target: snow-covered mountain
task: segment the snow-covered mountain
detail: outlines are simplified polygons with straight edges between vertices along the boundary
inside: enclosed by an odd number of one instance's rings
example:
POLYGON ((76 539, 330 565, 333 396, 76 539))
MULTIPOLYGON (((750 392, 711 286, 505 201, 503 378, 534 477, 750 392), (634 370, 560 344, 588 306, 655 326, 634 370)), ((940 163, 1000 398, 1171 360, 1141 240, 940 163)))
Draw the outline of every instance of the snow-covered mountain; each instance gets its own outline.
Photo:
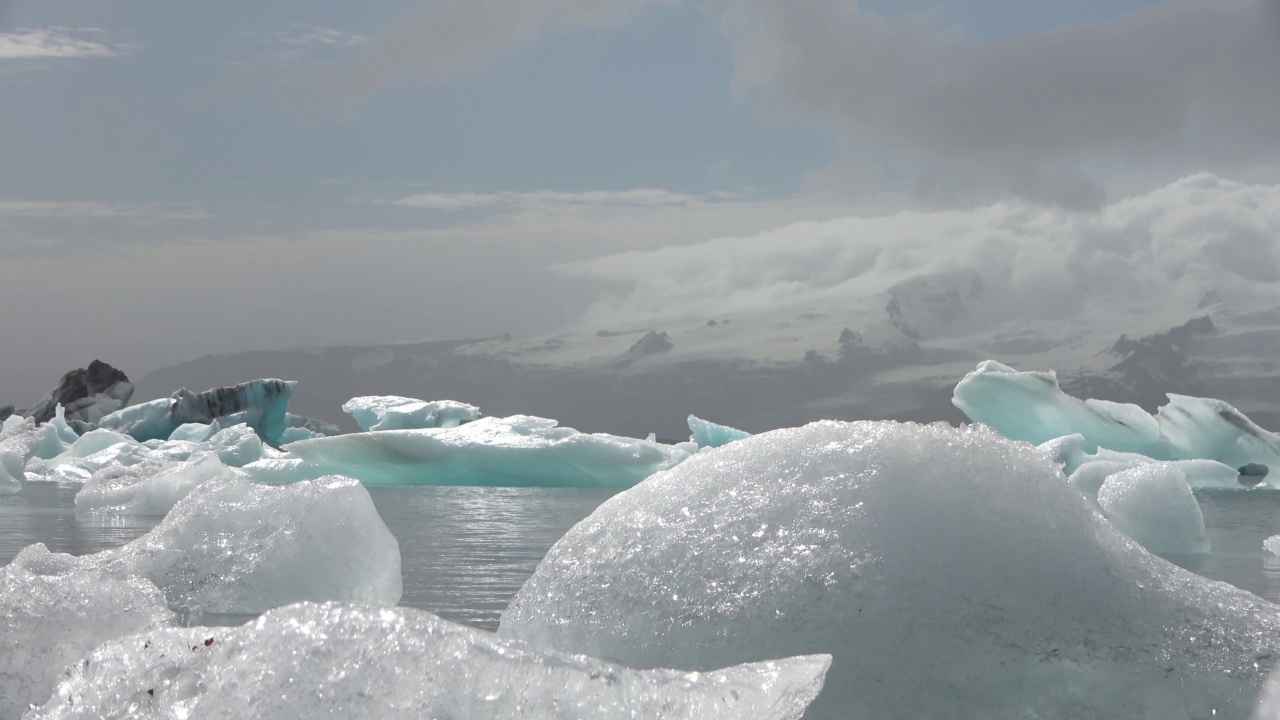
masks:
POLYGON ((292 412, 350 424, 338 408, 350 396, 387 394, 460 400, 477 405, 487 414, 527 413, 550 417, 583 430, 683 438, 688 412, 753 431, 829 417, 959 421, 963 416, 950 404, 952 386, 981 359, 994 358, 1021 369, 1056 369, 1068 393, 1157 407, 1167 392, 1217 397, 1232 403, 1264 427, 1280 428, 1280 297, 1271 305, 1254 295, 1232 298, 1228 288, 1185 306, 1163 303, 1101 311, 1098 305, 1061 317, 1027 319, 989 292, 981 272, 968 270, 917 276, 842 307, 788 307, 657 327, 584 329, 529 339, 503 337, 364 347, 303 348, 209 356, 152 372, 138 383, 137 399, 165 396, 178 387, 199 388, 227 385, 258 377, 298 379, 292 412))

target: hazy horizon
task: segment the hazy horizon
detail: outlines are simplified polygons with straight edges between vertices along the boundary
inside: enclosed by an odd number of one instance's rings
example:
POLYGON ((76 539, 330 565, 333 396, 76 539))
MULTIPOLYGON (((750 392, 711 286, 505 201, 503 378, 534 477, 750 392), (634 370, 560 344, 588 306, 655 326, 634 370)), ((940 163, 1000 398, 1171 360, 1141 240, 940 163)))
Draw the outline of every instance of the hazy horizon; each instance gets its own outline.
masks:
POLYGON ((540 0, 526 3, 397 1, 347 8, 268 2, 182 7, 151 1, 102 6, 58 0, 0 3, 0 130, 7 138, 0 198, 0 335, 5 341, 0 404, 32 404, 66 372, 99 357, 138 379, 151 370, 211 353, 515 334, 522 339, 566 329, 665 327, 735 312, 851 306, 919 273, 977 270, 1010 309, 1045 323, 1096 316, 1104 299, 1120 314, 1182 322, 1207 290, 1257 299, 1274 296, 1280 252, 1280 5, 1271 0, 1143 2, 839 2, 540 0))

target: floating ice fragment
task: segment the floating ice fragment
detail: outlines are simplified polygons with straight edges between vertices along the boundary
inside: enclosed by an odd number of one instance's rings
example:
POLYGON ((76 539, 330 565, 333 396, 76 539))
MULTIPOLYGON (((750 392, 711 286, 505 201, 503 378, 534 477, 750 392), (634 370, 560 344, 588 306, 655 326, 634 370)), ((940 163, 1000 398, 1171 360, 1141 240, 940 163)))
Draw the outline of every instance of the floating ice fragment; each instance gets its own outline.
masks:
POLYGON ((1264 549, 1276 556, 1280 556, 1280 535, 1276 535, 1267 538, 1263 544, 1264 549))
POLYGON ((455 427, 381 431, 312 439, 289 444, 287 456, 245 466, 254 478, 264 482, 284 482, 334 473, 353 477, 367 484, 601 487, 629 487, 652 474, 680 463, 697 449, 690 443, 671 446, 649 441, 602 434, 589 434, 558 426, 555 420, 526 416, 504 418, 484 418, 455 427))
MULTIPOLYGON (((1154 418, 1137 406, 1096 400, 1079 400, 1061 392, 1054 373, 1020 372, 988 359, 957 384, 952 401, 973 421, 989 425, 1007 438, 1042 443, 1066 436, 1079 435, 1078 450, 1089 455, 1104 450, 1126 453, 1135 453, 1159 460, 1211 459, 1236 469, 1253 463, 1268 464, 1280 463, 1280 437, 1257 426, 1235 408, 1222 401, 1169 394, 1169 403, 1159 409, 1154 418)), ((1068 459, 1066 473, 1075 471, 1068 459)))
POLYGON ((975 425, 964 429, 906 424, 825 422, 757 435, 699 455, 608 500, 553 547, 503 615, 499 634, 563 651, 587 653, 632 666, 704 669, 766 658, 820 652, 834 655, 825 690, 806 714, 807 720, 859 717, 983 718, 1208 717, 1215 706, 1221 717, 1244 718, 1280 643, 1280 608, 1241 590, 1191 574, 1148 553, 1104 520, 1040 450, 975 425))
POLYGON ((545 652, 407 608, 379 609, 331 604, 303 604, 271 611, 239 628, 177 628, 150 632, 107 643, 77 665, 44 706, 30 713, 29 720, 114 717, 179 717, 195 707, 202 717, 249 718, 449 718, 455 720, 593 720, 615 718, 798 720, 821 687, 830 658, 820 655, 749 664, 708 673, 689 673, 665 670, 636 671, 587 657, 545 652))
MULTIPOLYGON (((208 464, 190 469, 199 483, 147 534, 122 547, 80 557, 48 553, 39 559, 42 566, 62 574, 99 569, 120 577, 139 574, 162 589, 170 607, 183 611, 214 613, 257 613, 279 605, 306 600, 332 600, 390 605, 399 601, 402 589, 399 545, 377 513, 367 491, 355 480, 333 476, 281 488, 250 483, 232 469, 210 477, 199 476, 213 469, 208 464)), ((129 502, 152 503, 188 478, 161 478, 148 487, 124 489, 116 496, 129 502)), ((13 563, 18 564, 34 559, 24 551, 13 563)), ((114 497, 104 491, 100 497, 114 497)))
POLYGON ((451 400, 445 400, 428 402, 412 398, 396 396, 364 396, 353 398, 342 405, 342 410, 351 415, 364 431, 453 427, 479 418, 479 409, 474 406, 451 400))
POLYGON ((218 418, 226 418, 224 426, 246 421, 262 438, 275 443, 289 425, 285 410, 297 382, 274 379, 262 379, 229 387, 215 388, 198 394, 183 388, 169 397, 127 407, 103 417, 97 426, 130 435, 138 440, 167 439, 182 425, 192 423, 209 423, 218 418))
POLYGON ((1206 554, 1210 549, 1200 508, 1182 472, 1171 463, 1149 463, 1109 475, 1101 485, 1097 497, 1099 505, 1117 527, 1148 550, 1164 555, 1206 554))
POLYGON ((700 447, 717 447, 751 436, 747 432, 707 421, 690 414, 687 419, 688 426, 692 434, 691 441, 695 443, 700 447))

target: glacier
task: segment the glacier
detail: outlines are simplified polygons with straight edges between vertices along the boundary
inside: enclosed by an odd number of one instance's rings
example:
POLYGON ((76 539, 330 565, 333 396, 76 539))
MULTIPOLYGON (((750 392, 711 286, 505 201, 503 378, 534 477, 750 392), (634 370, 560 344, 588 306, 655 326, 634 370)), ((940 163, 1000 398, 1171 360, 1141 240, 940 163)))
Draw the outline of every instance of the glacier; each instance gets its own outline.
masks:
POLYGON ((176 628, 151 631, 106 643, 75 666, 46 702, 27 716, 29 720, 114 717, 184 717, 193 711, 204 717, 333 718, 450 718, 456 720, 512 720, 626 718, 797 720, 821 689, 830 658, 819 655, 748 664, 707 673, 629 669, 587 657, 543 651, 407 608, 384 609, 332 604, 302 604, 271 611, 240 628, 176 628))
POLYGON ((834 657, 824 690, 805 718, 890 717, 1114 717, 1137 718, 1208 717, 1245 718, 1280 645, 1280 608, 1232 586, 1204 579, 1148 553, 1104 519, 1041 449, 1005 438, 980 424, 959 428, 881 422, 825 422, 759 434, 698 455, 611 498, 557 542, 502 616, 499 634, 565 652, 585 653, 631 666, 703 669, 790 655, 828 653, 834 657))
POLYGON ((564 487, 629 487, 652 474, 677 465, 698 450, 692 442, 670 446, 651 441, 600 434, 590 434, 559 426, 556 420, 520 415, 503 418, 482 418, 453 427, 373 431, 299 441, 285 446, 286 455, 248 464, 244 469, 259 482, 281 483, 330 474, 348 475, 368 484, 425 485, 490 485, 564 487))
POLYGON ((342 405, 343 412, 348 413, 364 431, 377 431, 399 429, 418 429, 442 427, 453 427, 478 419, 480 415, 478 407, 451 400, 427 401, 398 396, 364 396, 352 398, 342 405))
MULTIPOLYGON (((1280 437, 1255 424, 1236 409, 1223 401, 1169 394, 1169 402, 1153 416, 1135 405, 1071 397, 1062 392, 1054 372, 1020 372, 988 359, 956 385, 952 400, 972 421, 986 424, 1008 438, 1040 444, 1067 436, 1079 435, 1079 452, 1093 454, 1102 450, 1140 455, 1157 460, 1212 460, 1239 471, 1248 466, 1280 467, 1280 437)), ((1259 482, 1269 485, 1264 472, 1259 482)))

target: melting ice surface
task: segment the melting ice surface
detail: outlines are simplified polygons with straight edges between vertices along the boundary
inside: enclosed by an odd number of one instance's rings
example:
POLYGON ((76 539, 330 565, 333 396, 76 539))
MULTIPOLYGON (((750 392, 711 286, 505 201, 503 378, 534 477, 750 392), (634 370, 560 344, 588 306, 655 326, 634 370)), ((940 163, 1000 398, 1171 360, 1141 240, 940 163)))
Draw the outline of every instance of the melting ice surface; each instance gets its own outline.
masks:
POLYGON ((891 717, 1052 718, 1245 718, 1280 645, 1280 608, 1234 587, 1201 578, 1149 554, 1103 519, 1043 452, 975 425, 965 429, 880 423, 820 422, 801 428, 769 432, 705 452, 612 498, 558 541, 504 614, 499 634, 567 652, 583 652, 637 667, 709 668, 794 654, 829 653, 834 657, 827 684, 806 718, 891 717))
POLYGON ((479 418, 479 408, 464 403, 448 400, 430 402, 399 396, 365 396, 353 398, 342 405, 342 410, 351 415, 364 431, 377 431, 399 429, 416 429, 442 427, 453 427, 479 418))
POLYGON ((545 651, 448 622, 422 611, 307 603, 269 612, 240 628, 187 628, 152 631, 105 644, 86 659, 31 718, 96 718, 112 716, 178 717, 194 711, 204 717, 329 718, 453 718, 459 720, 630 718, 796 720, 821 688, 830 657, 820 655, 744 665, 704 674, 659 670, 635 671, 587 657, 545 651))
MULTIPOLYGON (((99 643, 125 634, 174 623, 171 610, 250 614, 301 600, 335 600, 394 605, 402 592, 398 544, 375 511, 366 490, 352 479, 332 478, 282 488, 254 485, 230 471, 203 483, 177 504, 161 523, 144 536, 120 548, 78 557, 50 552, 40 543, 26 548, 2 571, 0 592, 0 695, 18 705, 46 695, 57 672, 99 643)), ((0 717, 16 717, 0 703, 0 717)))
POLYGON ((555 420, 528 416, 515 416, 504 418, 483 418, 454 427, 378 431, 319 438, 291 443, 285 448, 289 456, 252 463, 244 468, 262 482, 285 482, 333 473, 354 477, 367 484, 442 485, 522 485, 580 487, 628 487, 658 471, 677 465, 698 449, 691 443, 670 446, 651 441, 601 434, 591 434, 560 426, 555 420))

